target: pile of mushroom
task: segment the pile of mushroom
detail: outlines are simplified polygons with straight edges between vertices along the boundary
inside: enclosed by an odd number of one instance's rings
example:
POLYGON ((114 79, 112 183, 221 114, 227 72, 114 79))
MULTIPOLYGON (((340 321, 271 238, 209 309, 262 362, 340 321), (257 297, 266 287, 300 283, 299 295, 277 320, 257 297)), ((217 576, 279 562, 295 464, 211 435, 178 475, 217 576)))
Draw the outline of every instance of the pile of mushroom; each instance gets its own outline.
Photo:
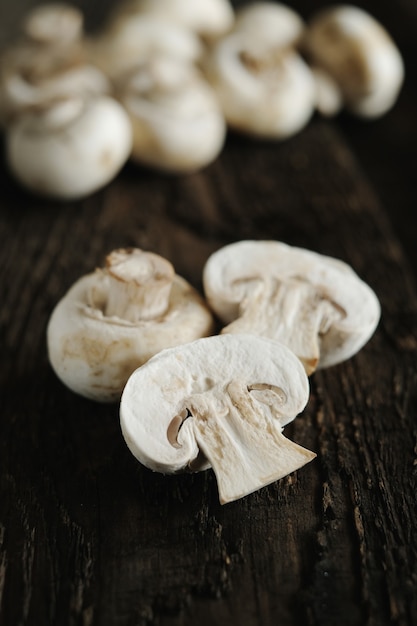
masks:
POLYGON ((74 199, 90 194, 114 178, 129 157, 131 152, 132 136, 130 121, 123 107, 109 94, 110 86, 108 79, 100 70, 88 62, 82 42, 82 16, 79 11, 66 5, 53 4, 36 8, 29 15, 24 25, 23 37, 3 55, 0 70, 0 112, 5 132, 6 157, 11 171, 20 182, 33 192, 62 199, 74 199))
POLYGON ((180 175, 206 167, 218 157, 225 143, 227 127, 255 138, 284 140, 301 131, 316 113, 334 117, 342 108, 363 118, 375 118, 387 112, 395 103, 404 79, 404 65, 397 47, 385 29, 369 14, 353 5, 335 5, 322 10, 305 22, 292 8, 277 2, 251 2, 234 11, 229 0, 124 0, 117 7, 99 33, 87 37, 83 31, 83 16, 77 8, 67 4, 46 4, 32 10, 23 24, 23 36, 0 57, 0 125, 4 128, 7 161, 14 176, 33 192, 68 200, 85 196, 112 181, 129 158, 141 165, 180 175), (97 119, 106 136, 100 139, 97 119), (39 155, 34 164, 33 154, 39 155))
POLYGON ((203 282, 207 303, 162 256, 136 249, 119 249, 108 255, 105 267, 79 279, 54 308, 47 328, 48 357, 57 376, 74 392, 99 402, 120 402, 121 431, 131 452, 145 466, 159 472, 201 471, 211 467, 216 475, 221 503, 231 502, 281 478, 312 460, 316 455, 284 437, 283 428, 305 409, 309 395, 309 376, 318 368, 329 367, 351 357, 370 339, 380 319, 380 305, 374 292, 342 261, 275 241, 242 241, 223 247, 209 257, 203 270, 203 282), (213 313, 227 326, 216 336, 213 313))

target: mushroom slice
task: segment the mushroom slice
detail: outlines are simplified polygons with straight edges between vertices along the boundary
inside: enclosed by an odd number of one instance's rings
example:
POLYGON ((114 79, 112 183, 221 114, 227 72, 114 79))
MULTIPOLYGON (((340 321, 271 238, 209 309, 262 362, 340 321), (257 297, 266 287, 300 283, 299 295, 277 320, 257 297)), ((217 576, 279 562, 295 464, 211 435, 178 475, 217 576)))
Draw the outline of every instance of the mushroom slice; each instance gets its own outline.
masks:
POLYGON ((115 177, 130 156, 132 141, 132 131, 129 118, 123 107, 114 99, 104 95, 93 99, 87 99, 74 97, 46 105, 39 110, 24 114, 8 127, 6 134, 6 157, 10 169, 19 182, 33 192, 43 195, 66 200, 78 199, 91 193, 102 187, 115 177))
POLYGON ((94 400, 105 402, 117 401, 130 374, 152 356, 164 348, 170 347, 210 334, 213 326, 212 316, 199 294, 182 278, 175 274, 172 264, 158 255, 138 249, 121 249, 108 255, 105 268, 84 276, 75 283, 54 309, 48 324, 47 337, 49 360, 57 376, 73 391, 94 400))
POLYGON ((138 66, 120 87, 119 98, 130 117, 134 132, 132 158, 141 163, 167 171, 180 173, 194 171, 209 164, 217 157, 223 146, 226 133, 226 126, 224 117, 212 88, 192 64, 162 55, 152 58, 138 66))
POLYGON ((380 316, 380 307, 377 297, 370 287, 361 280, 348 265, 336 259, 274 241, 241 241, 227 246, 214 253, 208 260, 204 268, 203 281, 208 303, 221 320, 228 324, 221 333, 254 333, 280 341, 293 350, 303 363, 309 375, 318 367, 323 368, 340 362, 354 355, 369 339, 377 326, 380 316))
POLYGON ((288 348, 274 341, 251 335, 222 335, 198 340, 191 343, 161 352, 132 374, 127 383, 121 399, 120 413, 122 433, 130 450, 139 461, 150 469, 164 473, 174 473, 193 468, 203 454, 215 472, 221 504, 238 499, 271 483, 296 470, 313 459, 316 455, 284 437, 281 429, 305 408, 309 394, 308 379, 300 362, 288 348))
POLYGON ((315 99, 315 85, 310 69, 297 52, 265 38, 262 32, 255 34, 242 28, 232 32, 216 42, 211 48, 204 63, 204 70, 218 97, 228 124, 237 131, 257 137, 276 139, 284 139, 296 133, 305 126, 313 114, 315 99))
POLYGON ((374 118, 383 114, 392 107, 396 100, 404 79, 404 65, 400 53, 392 39, 383 26, 363 9, 349 5, 336 5, 324 9, 317 13, 308 24, 303 45, 308 56, 313 64, 324 69, 338 85, 342 92, 346 107, 353 113, 366 118, 374 118))

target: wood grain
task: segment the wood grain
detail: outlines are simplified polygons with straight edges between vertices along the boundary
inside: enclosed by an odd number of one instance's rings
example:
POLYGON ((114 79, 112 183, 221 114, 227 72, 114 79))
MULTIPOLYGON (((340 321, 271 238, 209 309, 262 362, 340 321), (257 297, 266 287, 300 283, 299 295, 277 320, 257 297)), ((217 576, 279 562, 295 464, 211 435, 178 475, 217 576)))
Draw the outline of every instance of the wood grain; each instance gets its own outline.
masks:
MULTIPOLYGON (((317 118, 299 135, 282 144, 252 141, 231 134, 219 159, 203 171, 183 178, 167 176, 130 165, 107 188, 82 201, 63 204, 26 195, 1 167, 0 236, 1 332, 0 465, 0 626, 182 626, 186 625, 305 626, 412 626, 417 620, 416 460, 417 456, 417 304, 410 243, 417 223, 410 211, 412 192, 407 170, 392 171, 391 179, 404 181, 400 191, 381 192, 393 183, 383 179, 388 166, 379 141, 395 144, 396 128, 415 139, 415 122, 408 113, 415 92, 408 86, 398 110, 371 130, 350 120, 324 121, 317 118), (208 255, 222 245, 244 238, 273 238, 344 259, 373 287, 381 301, 382 320, 373 338, 354 358, 311 377, 311 397, 305 413, 285 429, 286 436, 318 453, 317 459, 294 474, 239 501, 220 507, 212 471, 193 475, 161 476, 141 467, 129 453, 120 434, 117 405, 97 405, 73 394, 57 380, 46 360, 45 329, 55 303, 78 277, 99 265, 113 247, 137 245, 170 258, 177 270, 201 290, 201 272, 208 255), (390 201, 397 192, 403 222, 390 201)), ((398 163, 409 162, 411 147, 398 148, 398 163)), ((411 4, 402 2, 402 20, 410 16, 411 4)), ((386 1, 380 10, 389 17, 391 7, 386 1)), ((400 16, 392 21, 400 31, 400 16)))

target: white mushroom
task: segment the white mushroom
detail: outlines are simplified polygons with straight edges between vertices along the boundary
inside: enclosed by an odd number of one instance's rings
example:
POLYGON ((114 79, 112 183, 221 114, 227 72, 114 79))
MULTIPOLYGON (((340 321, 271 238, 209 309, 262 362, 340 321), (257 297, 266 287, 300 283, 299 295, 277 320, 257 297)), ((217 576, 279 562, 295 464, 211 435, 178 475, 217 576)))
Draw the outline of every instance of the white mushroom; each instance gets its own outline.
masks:
POLYGON ((92 99, 73 98, 52 104, 45 109, 23 114, 6 129, 6 157, 10 170, 20 183, 35 193, 65 200, 78 199, 102 187, 114 178, 130 156, 132 141, 132 130, 128 115, 117 101, 105 95, 92 99))
POLYGON ((342 110, 344 105, 342 92, 335 80, 321 67, 313 66, 311 68, 315 83, 315 92, 316 94, 315 103, 317 111, 324 117, 331 117, 336 115, 342 110))
POLYGON ((201 339, 186 345, 161 352, 132 374, 127 383, 121 399, 120 412, 122 433, 130 450, 139 461, 150 469, 164 473, 173 473, 188 470, 197 471, 211 465, 216 476, 221 504, 238 499, 291 473, 313 459, 316 455, 284 437, 281 428, 302 411, 307 402, 309 394, 308 380, 301 364, 291 351, 274 341, 249 335, 225 335, 201 339))
POLYGON ((132 158, 138 162, 164 170, 177 173, 194 171, 209 164, 217 157, 224 144, 226 131, 226 124, 213 90, 193 65, 162 56, 153 58, 139 66, 125 82, 117 95, 130 117, 134 133, 132 158))
POLYGON ((346 360, 357 352, 369 339, 377 326, 380 316, 380 305, 373 290, 359 278, 349 266, 341 261, 313 252, 274 241, 241 241, 224 247, 213 254, 206 263, 203 276, 204 288, 209 305, 222 321, 229 324, 223 329, 222 333, 254 333, 280 341, 289 347, 302 361, 309 375, 318 367, 324 368, 346 360))
POLYGON ((213 323, 212 316, 200 296, 184 279, 177 275, 169 262, 158 255, 136 249, 116 250, 106 258, 106 268, 84 276, 74 284, 53 311, 47 328, 47 343, 50 362, 58 377, 73 391, 94 400, 105 402, 117 401, 130 374, 152 356, 164 348, 175 346, 210 334, 213 323))
POLYGON ((234 129, 249 135, 274 139, 284 139, 296 133, 306 125, 314 111, 315 93, 314 81, 310 69, 297 52, 273 42, 263 35, 262 31, 257 34, 237 30, 217 41, 208 54, 204 67, 207 77, 215 90, 220 102, 228 124, 234 129))
POLYGON ((81 38, 83 30, 83 16, 80 10, 70 4, 57 2, 55 3, 48 3, 34 7, 27 15, 23 23, 23 32, 33 41, 43 44, 48 44, 52 43, 60 47, 76 42, 81 38))
POLYGON ((351 112, 366 118, 373 118, 381 115, 391 108, 396 100, 404 78, 404 67, 401 55, 392 39, 383 26, 363 9, 349 5, 335 5, 322 10, 313 18, 307 28, 304 46, 313 64, 324 68, 338 84, 343 94, 346 106, 351 112))
POLYGON ((76 8, 63 4, 47 4, 35 8, 28 16, 24 24, 24 36, 13 45, 6 49, 0 60, 0 120, 5 125, 25 111, 46 105, 55 100, 67 97, 102 94, 109 91, 109 82, 102 72, 96 67, 86 61, 82 39, 82 15, 76 8))
POLYGON ((296 47, 299 43, 303 35, 305 27, 305 23, 299 14, 287 5, 277 2, 264 2, 252 2, 237 9, 233 29, 234 32, 244 32, 251 36, 260 37, 269 42, 274 46, 283 48, 296 47))
POLYGON ((233 24, 234 14, 232 6, 228 0, 129 0, 120 4, 116 11, 114 19, 118 19, 118 16, 127 17, 139 14, 148 14, 160 17, 181 25, 203 37, 211 38, 219 36, 228 31, 233 24))
POLYGON ((104 31, 88 42, 89 57, 93 63, 102 69, 111 80, 116 81, 139 64, 158 55, 165 55, 170 58, 177 58, 184 61, 197 62, 203 54, 202 44, 197 35, 180 24, 174 23, 157 15, 140 13, 135 15, 122 16, 118 19, 112 20, 104 31))

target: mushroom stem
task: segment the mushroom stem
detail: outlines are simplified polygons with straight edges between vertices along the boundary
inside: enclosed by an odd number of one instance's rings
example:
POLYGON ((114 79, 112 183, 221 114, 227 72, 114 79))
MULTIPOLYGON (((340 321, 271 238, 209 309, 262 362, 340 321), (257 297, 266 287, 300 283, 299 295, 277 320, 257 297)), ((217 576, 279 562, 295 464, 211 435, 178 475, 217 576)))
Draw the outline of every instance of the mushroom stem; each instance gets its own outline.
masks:
POLYGON ((106 257, 106 266, 105 271, 109 278, 110 286, 104 311, 104 315, 108 317, 117 317, 133 323, 154 319, 164 314, 168 310, 170 292, 175 273, 172 265, 165 259, 155 254, 135 249, 124 249, 115 251, 106 257))
POLYGON ((320 356, 320 335, 325 334, 332 324, 345 316, 344 311, 333 302, 327 298, 324 290, 319 292, 315 286, 299 278, 295 278, 284 282, 273 279, 263 281, 256 291, 242 302, 240 317, 224 328, 221 333, 247 333, 258 334, 282 342, 294 352, 302 362, 308 375, 312 374, 317 367, 320 356))
POLYGON ((194 420, 195 437, 199 446, 209 461, 215 473, 218 485, 220 504, 236 500, 280 479, 298 469, 314 458, 316 454, 287 439, 281 432, 282 428, 277 418, 282 397, 278 393, 276 405, 272 404, 268 395, 265 403, 257 397, 253 396, 249 388, 240 381, 232 381, 227 387, 225 394, 219 395, 214 399, 204 395, 199 398, 194 397, 190 407, 194 420), (218 411, 213 410, 213 400, 218 411))

